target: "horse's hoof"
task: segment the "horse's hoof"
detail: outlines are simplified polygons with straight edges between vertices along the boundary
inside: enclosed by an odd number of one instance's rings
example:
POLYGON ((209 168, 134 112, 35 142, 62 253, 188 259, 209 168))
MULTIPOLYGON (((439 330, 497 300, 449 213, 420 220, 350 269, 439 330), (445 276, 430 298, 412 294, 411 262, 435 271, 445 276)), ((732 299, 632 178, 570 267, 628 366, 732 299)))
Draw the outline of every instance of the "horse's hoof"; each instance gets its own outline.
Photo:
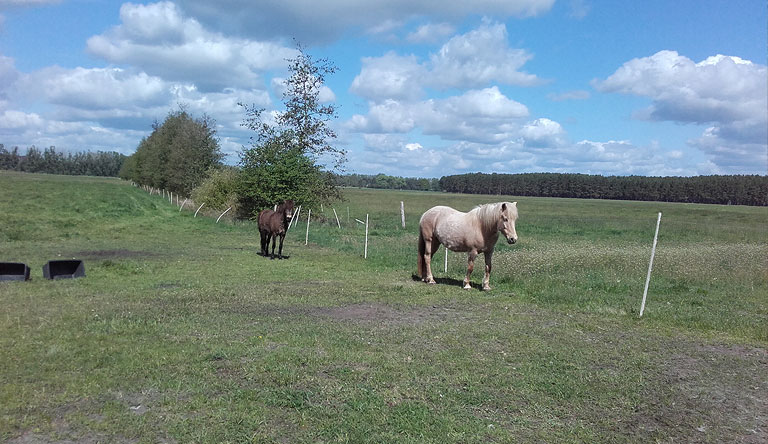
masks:
POLYGON ((462 289, 469 290, 472 288, 470 284, 466 284, 462 287, 464 288, 462 289))
POLYGON ((482 290, 485 291, 490 291, 491 289, 491 287, 489 286, 483 286, 482 290))

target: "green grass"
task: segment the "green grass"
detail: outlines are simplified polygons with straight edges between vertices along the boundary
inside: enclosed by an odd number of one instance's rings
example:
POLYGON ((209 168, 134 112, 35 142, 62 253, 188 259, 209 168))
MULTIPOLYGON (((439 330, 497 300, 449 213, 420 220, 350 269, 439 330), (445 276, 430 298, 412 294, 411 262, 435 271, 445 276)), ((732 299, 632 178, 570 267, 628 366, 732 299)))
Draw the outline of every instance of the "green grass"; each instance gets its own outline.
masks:
POLYGON ((443 203, 462 210, 503 197, 345 189, 346 201, 335 206, 343 227, 338 229, 331 208, 310 224, 309 245, 304 247, 305 219, 288 234, 282 262, 258 256, 258 237, 254 225, 198 217, 118 180, 0 173, 0 261, 24 261, 33 269, 31 282, 0 282, 0 441, 21 442, 677 442, 765 441, 766 436, 768 351, 768 237, 766 208, 553 199, 519 198, 518 245, 497 245, 490 292, 478 291, 483 261, 479 258, 470 292, 460 289, 466 256, 450 253, 448 274, 442 273, 443 253, 435 255, 437 284, 430 287, 414 279, 417 222, 424 209, 443 203), (47 260, 74 257, 86 261, 86 279, 45 281, 40 269, 47 260), (637 318, 658 210, 664 212, 645 317, 637 318), (368 213, 370 220, 369 259, 363 259, 364 227, 353 220, 368 213), (399 201, 405 201, 406 229, 400 228, 399 201))

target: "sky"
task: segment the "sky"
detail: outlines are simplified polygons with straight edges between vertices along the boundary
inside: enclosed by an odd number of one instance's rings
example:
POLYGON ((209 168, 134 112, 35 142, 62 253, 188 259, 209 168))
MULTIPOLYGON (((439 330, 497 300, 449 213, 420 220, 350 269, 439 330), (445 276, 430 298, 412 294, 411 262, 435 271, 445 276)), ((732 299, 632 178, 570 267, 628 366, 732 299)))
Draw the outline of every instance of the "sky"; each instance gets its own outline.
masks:
POLYGON ((332 143, 347 152, 346 173, 431 177, 471 172, 502 173, 557 172, 614 175, 681 176, 720 174, 768 174, 768 129, 767 8, 765 0, 477 0, 471 1, 419 0, 186 0, 151 2, 127 2, 104 0, 0 0, 0 143, 9 147, 56 147, 58 152, 117 151, 130 156, 155 123, 181 107, 196 116, 212 116, 227 164, 235 164, 253 134, 243 127, 243 102, 271 112, 282 110, 281 84, 288 75, 286 59, 296 56, 296 41, 315 59, 326 58, 339 69, 326 80, 322 99, 339 107, 332 125, 339 137, 332 143))

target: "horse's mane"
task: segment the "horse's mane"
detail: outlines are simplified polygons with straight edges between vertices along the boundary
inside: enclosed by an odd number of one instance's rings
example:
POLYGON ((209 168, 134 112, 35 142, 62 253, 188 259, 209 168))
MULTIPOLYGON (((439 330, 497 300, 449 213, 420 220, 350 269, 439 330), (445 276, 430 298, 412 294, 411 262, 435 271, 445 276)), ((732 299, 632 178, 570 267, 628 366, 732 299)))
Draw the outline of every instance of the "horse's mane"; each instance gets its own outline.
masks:
POLYGON ((290 204, 291 207, 295 206, 293 200, 287 200, 277 206, 277 208, 275 212, 279 213, 281 212, 290 204))
POLYGON ((514 207, 508 202, 496 202, 498 203, 493 203, 478 205, 469 212, 475 214, 481 224, 484 231, 495 231, 497 228, 497 224, 501 214, 501 208, 502 204, 506 203, 508 212, 514 219, 516 215, 512 209, 514 207))

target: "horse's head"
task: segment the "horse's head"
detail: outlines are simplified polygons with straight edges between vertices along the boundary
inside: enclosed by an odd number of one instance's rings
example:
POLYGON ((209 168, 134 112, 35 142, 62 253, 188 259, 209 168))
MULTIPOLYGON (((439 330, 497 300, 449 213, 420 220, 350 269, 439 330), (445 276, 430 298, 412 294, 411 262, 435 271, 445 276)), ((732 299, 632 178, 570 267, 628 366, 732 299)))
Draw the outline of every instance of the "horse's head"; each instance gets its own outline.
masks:
POLYGON ((501 206, 501 214, 498 220, 498 231, 502 233, 507 240, 508 244, 513 244, 517 242, 518 238, 515 227, 515 223, 518 216, 516 202, 508 203, 504 202, 501 206))
POLYGON ((283 211, 283 215, 286 220, 290 222, 293 216, 294 208, 294 204, 293 200, 286 200, 283 204, 282 206, 281 204, 283 211))

